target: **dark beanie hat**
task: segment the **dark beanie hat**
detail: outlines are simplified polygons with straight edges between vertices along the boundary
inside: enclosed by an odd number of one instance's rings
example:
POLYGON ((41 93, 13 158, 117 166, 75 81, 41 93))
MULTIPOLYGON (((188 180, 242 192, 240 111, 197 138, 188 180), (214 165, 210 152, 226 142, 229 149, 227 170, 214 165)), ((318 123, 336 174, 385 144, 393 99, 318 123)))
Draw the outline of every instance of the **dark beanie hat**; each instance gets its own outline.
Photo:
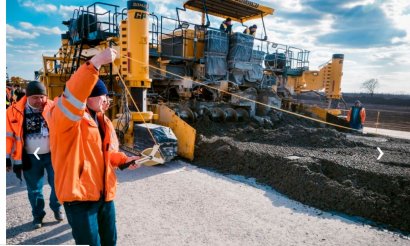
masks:
POLYGON ((108 92, 107 88, 104 83, 101 79, 99 79, 93 89, 89 97, 95 97, 108 94, 108 92))
POLYGON ((32 81, 28 83, 26 90, 26 96, 39 95, 43 95, 47 96, 46 89, 43 83, 42 83, 38 81, 32 81))

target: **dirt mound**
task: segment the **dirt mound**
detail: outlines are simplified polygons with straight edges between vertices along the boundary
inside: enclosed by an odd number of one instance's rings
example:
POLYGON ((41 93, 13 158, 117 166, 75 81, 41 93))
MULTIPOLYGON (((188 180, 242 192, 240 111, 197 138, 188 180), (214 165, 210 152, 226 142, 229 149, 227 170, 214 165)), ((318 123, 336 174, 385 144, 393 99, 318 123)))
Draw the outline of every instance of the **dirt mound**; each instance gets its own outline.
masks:
POLYGON ((205 121, 197 124, 197 137, 195 163, 200 166, 212 168, 224 173, 237 174, 256 178, 258 182, 264 183, 293 198, 307 204, 326 210, 339 211, 373 220, 405 231, 410 232, 410 154, 410 142, 392 139, 384 139, 345 134, 332 129, 324 128, 313 128, 299 125, 271 126, 267 128, 253 122, 247 122, 236 124, 226 124, 205 121), (386 155, 383 160, 377 161, 377 146, 383 149, 386 155))
POLYGON ((295 126, 290 125, 271 130, 265 129, 256 129, 249 127, 238 131, 233 137, 237 140, 244 142, 251 142, 284 146, 296 146, 310 148, 315 148, 326 147, 330 148, 337 147, 354 147, 358 145, 356 142, 348 140, 345 134, 338 132, 334 129, 320 128, 311 128, 300 126, 295 126))
POLYGON ((351 147, 362 146, 364 145, 347 139, 345 134, 338 131, 332 128, 322 128, 319 124, 303 119, 297 119, 292 115, 281 116, 278 120, 269 123, 263 122, 250 121, 235 123, 219 123, 211 121, 209 118, 204 118, 194 126, 199 134, 206 136, 228 136, 233 138, 238 141, 245 142, 253 142, 273 145, 288 146, 296 146, 309 148, 330 147, 351 147))

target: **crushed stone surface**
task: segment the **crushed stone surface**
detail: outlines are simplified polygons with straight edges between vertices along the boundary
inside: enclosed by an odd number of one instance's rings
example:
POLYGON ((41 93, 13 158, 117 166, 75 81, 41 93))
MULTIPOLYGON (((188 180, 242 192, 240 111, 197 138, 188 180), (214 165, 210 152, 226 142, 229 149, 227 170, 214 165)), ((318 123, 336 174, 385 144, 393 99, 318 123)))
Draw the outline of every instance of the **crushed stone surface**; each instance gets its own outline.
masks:
MULTIPOLYGON (((322 245, 369 245, 374 246, 409 245, 410 238, 406 235, 371 225, 362 220, 342 214, 325 212, 290 199, 267 186, 260 185, 255 180, 235 175, 223 175, 200 168, 181 161, 175 161, 161 166, 141 168, 133 171, 127 170, 118 173, 118 190, 115 202, 117 219, 118 245, 322 245)), ((31 214, 25 187, 20 185, 12 173, 7 173, 7 223, 6 236, 7 244, 39 244, 43 245, 54 244, 74 244, 70 228, 66 220, 60 223, 54 221, 51 210, 46 206, 45 224, 41 229, 33 230, 31 223, 31 214)), ((47 205, 50 190, 47 184, 44 188, 47 205)))
POLYGON ((225 123, 217 123, 204 119, 196 124, 197 134, 195 165, 212 169, 225 174, 235 174, 254 178, 259 182, 267 185, 298 201, 324 210, 341 212, 356 216, 360 216, 391 228, 410 232, 410 141, 393 138, 342 132, 303 121, 299 125, 293 117, 289 116, 287 121, 279 121, 268 126, 255 122, 225 123), (379 154, 377 146, 385 153, 381 159, 377 160, 379 154))

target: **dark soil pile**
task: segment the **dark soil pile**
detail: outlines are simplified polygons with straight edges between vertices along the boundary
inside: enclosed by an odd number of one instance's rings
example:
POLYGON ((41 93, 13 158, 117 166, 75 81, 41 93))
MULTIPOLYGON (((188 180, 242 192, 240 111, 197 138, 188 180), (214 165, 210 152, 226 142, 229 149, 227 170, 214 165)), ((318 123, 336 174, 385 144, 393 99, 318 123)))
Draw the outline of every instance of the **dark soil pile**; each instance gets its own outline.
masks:
POLYGON ((410 141, 364 135, 340 133, 334 129, 311 127, 306 124, 287 124, 282 121, 266 126, 254 122, 230 123, 216 123, 205 119, 195 125, 198 135, 197 139, 195 163, 200 166, 211 168, 223 173, 235 174, 256 178, 258 182, 269 185, 279 191, 294 199, 321 209, 344 212, 351 215, 360 216, 410 233, 410 141), (377 147, 381 148, 385 154, 379 161, 377 147))

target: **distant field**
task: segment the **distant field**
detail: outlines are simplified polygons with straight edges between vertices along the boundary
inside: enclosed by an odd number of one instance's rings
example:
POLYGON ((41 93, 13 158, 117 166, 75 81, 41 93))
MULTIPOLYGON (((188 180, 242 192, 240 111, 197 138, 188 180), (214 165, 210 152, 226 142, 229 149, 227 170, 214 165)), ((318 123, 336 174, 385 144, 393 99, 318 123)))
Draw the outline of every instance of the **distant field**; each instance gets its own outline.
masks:
MULTIPOLYGON (((344 93, 343 97, 349 108, 353 105, 355 100, 360 100, 365 108, 367 115, 365 126, 369 127, 373 127, 403 131, 410 131, 410 95, 376 94, 372 96, 366 94, 344 93), (376 124, 378 112, 379 114, 379 124, 376 124)), ((326 107, 325 101, 320 99, 316 94, 306 94, 299 97, 303 102, 310 104, 317 104, 326 107)))
POLYGON ((396 130, 405 131, 410 131, 410 112, 409 107, 394 106, 367 104, 369 105, 365 105, 366 110, 367 114, 367 118, 364 126, 396 130), (377 116, 379 112, 379 123, 377 126, 377 116))

